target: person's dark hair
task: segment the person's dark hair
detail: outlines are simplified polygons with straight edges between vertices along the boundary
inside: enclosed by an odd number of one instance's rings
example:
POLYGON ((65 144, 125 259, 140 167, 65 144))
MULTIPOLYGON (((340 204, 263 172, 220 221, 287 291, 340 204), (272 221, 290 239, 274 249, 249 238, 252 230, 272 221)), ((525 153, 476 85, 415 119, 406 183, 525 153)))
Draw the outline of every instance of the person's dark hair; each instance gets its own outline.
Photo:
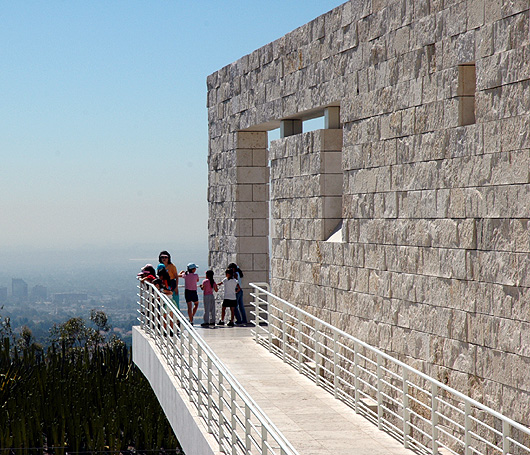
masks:
POLYGON ((158 278, 168 281, 170 280, 170 277, 168 272, 166 268, 160 268, 158 271, 158 278))
POLYGON ((156 276, 156 272, 153 266, 147 266, 142 269, 142 270, 149 273, 150 274, 154 276, 156 276))
POLYGON ((171 264, 171 256, 169 252, 164 250, 165 251, 161 251, 158 258, 160 263, 164 261, 162 261, 162 256, 167 256, 168 258, 168 264, 171 264))
POLYGON ((214 274, 213 270, 207 270, 205 274, 207 279, 208 279, 211 285, 212 289, 214 288, 215 284, 214 278, 214 274))
POLYGON ((235 278, 234 277, 234 273, 233 269, 229 268, 228 267, 225 271, 225 274, 228 275, 229 275, 229 279, 235 278))
POLYGON ((243 278, 244 275, 242 271, 236 263, 230 263, 227 267, 233 270, 238 274, 240 278, 243 278))

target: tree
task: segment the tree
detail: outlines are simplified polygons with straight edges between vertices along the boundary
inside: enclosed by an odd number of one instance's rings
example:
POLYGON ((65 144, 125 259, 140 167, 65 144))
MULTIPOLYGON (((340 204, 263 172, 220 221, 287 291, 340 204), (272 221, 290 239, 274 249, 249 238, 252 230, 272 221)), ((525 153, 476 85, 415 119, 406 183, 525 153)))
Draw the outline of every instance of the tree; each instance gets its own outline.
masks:
POLYGON ((53 326, 50 330, 50 340, 52 344, 63 344, 67 350, 77 347, 82 347, 86 345, 90 338, 90 331, 87 327, 83 318, 79 317, 74 317, 59 325, 55 324, 53 326))

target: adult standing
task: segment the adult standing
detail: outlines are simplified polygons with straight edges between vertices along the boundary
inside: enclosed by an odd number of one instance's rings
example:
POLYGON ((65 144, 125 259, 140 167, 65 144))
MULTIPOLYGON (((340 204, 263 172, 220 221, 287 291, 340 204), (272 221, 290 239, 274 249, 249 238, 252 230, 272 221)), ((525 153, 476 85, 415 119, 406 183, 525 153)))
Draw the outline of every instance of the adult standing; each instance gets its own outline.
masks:
POLYGON ((175 265, 171 261, 171 256, 169 252, 164 250, 160 252, 159 257, 159 262, 164 265, 169 275, 170 280, 168 284, 170 289, 172 290, 172 297, 178 309, 180 310, 179 302, 178 285, 178 279, 184 275, 181 273, 179 273, 175 265))
POLYGON ((235 308, 235 312, 236 324, 243 325, 247 325, 247 318, 243 300, 242 279, 244 275, 241 269, 234 263, 230 263, 228 267, 229 269, 233 270, 234 276, 237 280, 239 285, 239 290, 236 294, 236 298, 237 304, 235 308))

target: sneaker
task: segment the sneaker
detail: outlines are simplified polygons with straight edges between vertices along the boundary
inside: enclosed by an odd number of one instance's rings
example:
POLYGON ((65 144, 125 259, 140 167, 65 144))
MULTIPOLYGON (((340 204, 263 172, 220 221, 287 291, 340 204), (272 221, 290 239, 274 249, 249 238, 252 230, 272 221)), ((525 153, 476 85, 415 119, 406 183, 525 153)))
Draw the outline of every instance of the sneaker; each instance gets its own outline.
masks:
POLYGON ((210 324, 205 322, 200 324, 202 328, 203 327, 209 327, 210 324))
POLYGON ((232 327, 234 327, 234 322, 230 321, 231 322, 228 322, 227 326, 232 327))
POLYGON ((218 323, 218 325, 225 325, 224 321, 222 320, 221 319, 218 323))
POLYGON ((215 327, 215 323, 213 322, 211 323, 210 323, 207 325, 214 327, 215 327))

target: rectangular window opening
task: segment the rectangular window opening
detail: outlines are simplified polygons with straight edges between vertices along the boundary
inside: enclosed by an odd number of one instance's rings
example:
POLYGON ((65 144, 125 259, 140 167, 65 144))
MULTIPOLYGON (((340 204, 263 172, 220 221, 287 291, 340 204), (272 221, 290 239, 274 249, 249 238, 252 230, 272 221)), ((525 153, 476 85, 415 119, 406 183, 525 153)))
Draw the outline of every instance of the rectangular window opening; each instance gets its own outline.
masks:
POLYGON ((475 115, 475 102, 476 80, 476 71, 475 62, 464 64, 458 66, 458 90, 459 114, 459 125, 462 126, 474 124, 476 120, 475 115))

